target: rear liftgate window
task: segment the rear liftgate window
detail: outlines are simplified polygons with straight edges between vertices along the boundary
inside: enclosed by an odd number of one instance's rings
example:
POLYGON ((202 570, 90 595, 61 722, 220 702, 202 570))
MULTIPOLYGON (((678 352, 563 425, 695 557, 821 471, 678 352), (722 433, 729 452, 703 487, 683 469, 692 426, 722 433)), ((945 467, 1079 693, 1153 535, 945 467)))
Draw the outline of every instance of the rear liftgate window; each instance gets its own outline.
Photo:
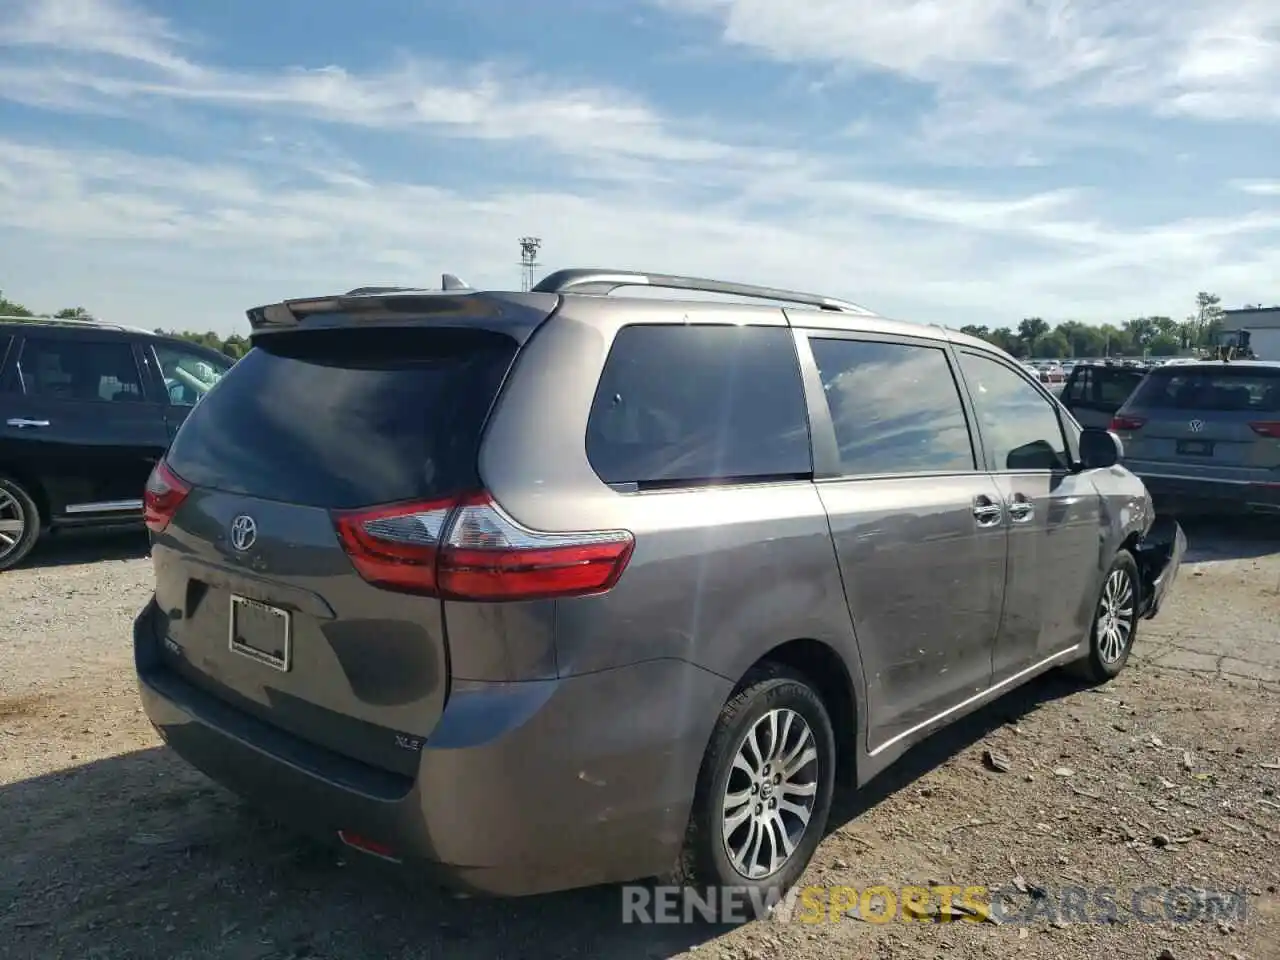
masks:
POLYGON ((1249 412, 1271 414, 1280 413, 1280 369, 1224 365, 1220 367, 1205 369, 1156 371, 1148 375, 1130 401, 1130 406, 1155 409, 1197 410, 1208 412, 1249 412))
POLYGON ((791 331, 783 327, 636 325, 623 328, 615 338, 598 387, 587 429, 587 454, 594 471, 607 483, 643 489, 710 483, 731 483, 808 478, 813 474, 805 398, 791 331))
POLYGON ((1155 410, 1196 410, 1210 412, 1240 411, 1262 413, 1280 413, 1280 369, 1226 365, 1209 369, 1184 370, 1159 370, 1151 372, 1135 392, 1130 406, 1151 408, 1155 410))
POLYGON ((266 339, 241 360, 189 415, 166 459, 175 472, 189 484, 302 505, 342 509, 414 499, 443 497, 477 488, 477 452, 482 425, 518 347, 510 337, 485 331, 433 329, 363 329, 282 333, 266 339))

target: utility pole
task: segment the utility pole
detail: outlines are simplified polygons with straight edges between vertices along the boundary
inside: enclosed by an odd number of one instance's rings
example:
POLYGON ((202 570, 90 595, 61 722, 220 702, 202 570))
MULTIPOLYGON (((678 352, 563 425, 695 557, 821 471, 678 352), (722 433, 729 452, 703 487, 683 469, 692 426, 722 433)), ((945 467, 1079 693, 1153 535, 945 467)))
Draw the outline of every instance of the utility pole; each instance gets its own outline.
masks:
POLYGON ((533 287, 536 281, 536 273, 539 263, 537 258, 542 242, 541 238, 530 236, 520 237, 522 280, 522 289, 527 292, 533 287))

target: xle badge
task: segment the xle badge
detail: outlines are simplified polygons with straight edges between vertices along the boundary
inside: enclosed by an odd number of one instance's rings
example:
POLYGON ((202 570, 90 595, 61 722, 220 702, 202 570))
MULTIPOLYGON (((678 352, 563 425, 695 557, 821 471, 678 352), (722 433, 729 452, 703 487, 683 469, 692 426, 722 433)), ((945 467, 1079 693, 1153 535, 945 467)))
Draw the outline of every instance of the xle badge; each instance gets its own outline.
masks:
POLYGON ((406 734, 396 734, 395 739, 396 745, 403 749, 415 752, 420 752, 424 744, 424 738, 406 734))

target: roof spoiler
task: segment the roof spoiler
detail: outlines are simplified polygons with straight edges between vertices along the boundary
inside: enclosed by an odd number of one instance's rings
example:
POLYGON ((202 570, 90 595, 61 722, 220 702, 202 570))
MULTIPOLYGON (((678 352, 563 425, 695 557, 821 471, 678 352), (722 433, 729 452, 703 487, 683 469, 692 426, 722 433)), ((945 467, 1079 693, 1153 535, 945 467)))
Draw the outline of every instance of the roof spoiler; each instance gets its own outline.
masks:
POLYGON ((471 287, 454 274, 443 273, 439 290, 401 286, 372 286, 358 287, 341 294, 323 297, 287 300, 279 303, 252 308, 246 312, 253 333, 294 328, 306 317, 320 314, 366 312, 395 313, 405 298, 413 298, 419 311, 424 298, 439 298, 432 312, 448 312, 450 306, 459 312, 477 313, 475 305, 463 307, 459 298, 442 298, 443 293, 475 293, 471 287))

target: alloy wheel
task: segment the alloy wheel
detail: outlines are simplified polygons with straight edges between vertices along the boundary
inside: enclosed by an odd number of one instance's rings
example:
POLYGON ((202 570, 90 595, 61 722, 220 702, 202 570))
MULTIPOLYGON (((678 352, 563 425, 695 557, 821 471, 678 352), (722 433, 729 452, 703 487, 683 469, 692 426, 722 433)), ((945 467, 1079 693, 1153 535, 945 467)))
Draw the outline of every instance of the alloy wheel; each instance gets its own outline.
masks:
POLYGON ((0 489, 0 561, 19 548, 25 534, 27 523, 24 509, 18 499, 4 489, 0 489))
POLYGON ((1125 569, 1114 569, 1110 573, 1104 586, 1096 623, 1099 659, 1105 664, 1112 665, 1119 661, 1126 650, 1132 637, 1135 609, 1135 591, 1131 576, 1125 569))
POLYGON ((725 851, 732 866, 743 877, 756 881, 775 874, 789 861, 802 840, 811 821, 819 787, 818 752, 813 730, 805 719, 793 709, 772 709, 753 724, 736 751, 724 793, 722 835, 725 851))

